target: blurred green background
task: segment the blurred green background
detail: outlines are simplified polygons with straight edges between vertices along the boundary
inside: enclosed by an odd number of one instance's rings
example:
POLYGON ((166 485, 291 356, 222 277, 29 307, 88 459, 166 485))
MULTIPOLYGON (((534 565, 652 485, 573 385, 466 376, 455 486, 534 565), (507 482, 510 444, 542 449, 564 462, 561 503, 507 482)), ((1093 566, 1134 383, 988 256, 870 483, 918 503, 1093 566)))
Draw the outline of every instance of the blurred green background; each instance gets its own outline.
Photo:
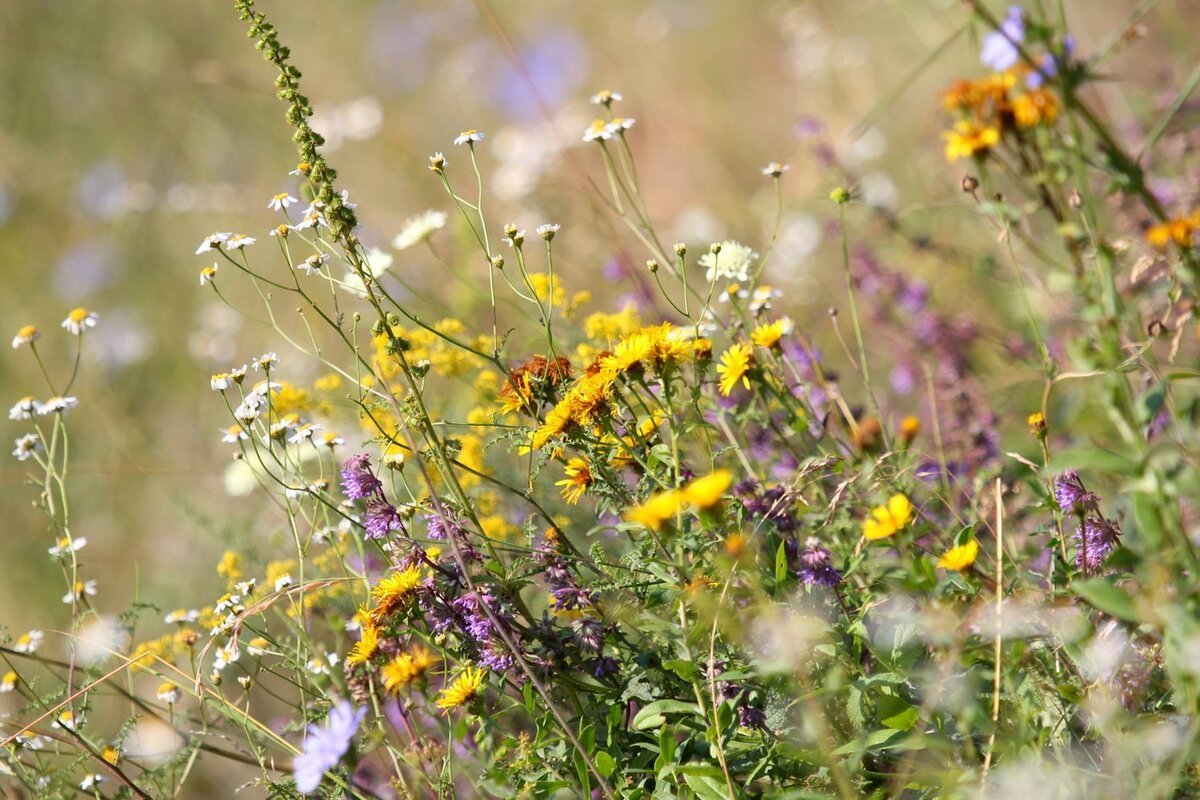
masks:
MULTIPOLYGON (((845 180, 821 152, 851 169, 867 201, 898 212, 912 233, 986 244, 980 233, 959 234, 967 215, 928 211, 957 200, 962 168, 943 162, 938 89, 955 77, 977 75, 977 34, 957 0, 566 2, 293 0, 261 3, 294 53, 331 159, 359 210, 364 242, 386 248, 405 219, 428 208, 452 210, 425 157, 441 150, 461 169, 466 152, 450 143, 459 130, 476 127, 488 133, 480 151, 494 236, 509 219, 531 230, 545 220, 564 223, 559 267, 569 290, 591 288, 597 298, 587 310, 611 309, 629 285, 605 282, 605 263, 620 256, 637 265, 647 257, 633 238, 599 212, 588 176, 599 177, 599 157, 578 138, 594 114, 587 97, 604 86, 625 94, 619 113, 639 119, 631 137, 652 213, 667 242, 685 240, 697 248, 728 236, 764 248, 774 218, 774 192, 758 170, 772 159, 787 162, 784 228, 767 280, 787 292, 779 307, 805 326, 827 325, 824 309, 841 298, 836 248, 828 241, 829 189, 845 180), (927 71, 905 77, 961 30, 927 71), (877 103, 890 96, 894 103, 860 127, 877 103)), ((232 540, 264 548, 278 520, 265 502, 227 497, 221 482, 230 449, 219 441, 228 413, 208 385, 209 375, 272 348, 281 354, 283 376, 300 382, 317 374, 267 327, 238 316, 199 285, 196 246, 212 230, 235 230, 260 238, 256 259, 269 259, 270 195, 297 190, 294 153, 269 66, 253 50, 230 2, 7 0, 0 5, 0 313, 9 334, 32 322, 45 333, 39 345, 52 369, 69 372, 72 341, 58 326, 69 309, 82 304, 100 314, 100 326, 88 334, 77 409, 70 417, 73 533, 90 541, 80 560, 100 585, 99 607, 118 613, 139 597, 169 607, 201 604, 218 592, 213 563, 232 540)), ((45 553, 52 542, 23 465, 6 456, 0 479, 0 626, 54 630, 66 624, 60 575, 45 553)), ((1100 89, 1100 105, 1117 117, 1152 115, 1159 91, 1190 70, 1197 9, 1194 0, 1158 3, 1143 21, 1147 31, 1107 67, 1115 81, 1100 89)), ((879 219, 864 223, 856 235, 879 238, 894 264, 931 279, 935 304, 980 308, 981 320, 994 319, 989 284, 884 237, 879 219)), ((1065 7, 1084 56, 1126 19, 1139 3, 1072 0, 1065 7)), ((398 252, 394 273, 453 307, 465 307, 426 248, 398 252)), ((0 393, 10 405, 23 395, 46 393, 28 351, 5 350, 0 362, 0 393)), ((483 280, 477 254, 454 248, 450 229, 438 233, 447 256, 471 279, 483 280)), ((234 298, 249 295, 228 269, 221 275, 234 298)), ((27 428, 7 422, 10 440, 27 428)))

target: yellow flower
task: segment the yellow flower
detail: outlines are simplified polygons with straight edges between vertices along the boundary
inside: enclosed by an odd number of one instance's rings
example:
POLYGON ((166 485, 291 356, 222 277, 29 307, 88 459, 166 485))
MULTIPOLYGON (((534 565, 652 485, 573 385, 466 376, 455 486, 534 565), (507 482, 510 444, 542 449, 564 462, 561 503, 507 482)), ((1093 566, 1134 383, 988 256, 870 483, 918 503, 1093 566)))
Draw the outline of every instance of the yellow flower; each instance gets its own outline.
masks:
POLYGON ((1036 89, 1014 98, 1012 102, 1012 108, 1018 127, 1034 127, 1042 124, 1049 125, 1056 119, 1059 112, 1059 106, 1057 98, 1050 92, 1044 89, 1036 89))
POLYGON ((1036 436, 1044 436, 1047 430, 1047 422, 1043 412, 1036 412, 1027 416, 1027 423, 1032 434, 1036 436))
POLYGON ((595 374, 583 377, 572 386, 565 399, 572 420, 581 425, 590 424, 606 412, 608 401, 613 389, 614 376, 602 371, 595 374))
POLYGON ((570 407, 565 399, 547 413, 544 422, 535 432, 532 441, 532 446, 535 450, 541 448, 552 438, 565 432, 572 421, 570 407))
POLYGON ((1164 249, 1172 242, 1181 248, 1191 247, 1194 233, 1200 228, 1200 209, 1185 217, 1176 217, 1150 227, 1145 234, 1147 242, 1152 246, 1158 249, 1164 249))
POLYGON ((952 548, 942 555, 937 562, 937 567, 961 572, 967 570, 974 562, 977 556, 979 548, 978 541, 972 538, 963 544, 952 548))
POLYGON ((241 558, 237 553, 231 550, 227 550, 223 554, 217 566, 217 571, 218 575, 226 579, 228 585, 231 586, 241 580, 244 576, 241 566, 241 558))
POLYGON ((116 765, 120 757, 119 751, 115 748, 111 746, 105 746, 101 752, 101 756, 104 761, 112 765, 116 765))
POLYGON ((481 669, 468 666, 451 684, 442 690, 435 704, 439 708, 446 712, 454 708, 465 705, 478 695, 486 672, 481 669))
POLYGON ((942 134, 946 140, 945 155, 947 161, 951 162, 985 152, 1000 141, 1000 131, 996 127, 967 120, 960 120, 955 125, 955 130, 942 134))
POLYGON ((740 381, 747 390, 751 387, 746 375, 751 365, 752 352, 750 347, 741 343, 733 345, 723 353, 716 369, 720 377, 719 388, 722 395, 728 396, 740 381))
POLYGON ((402 653, 381 668, 381 673, 385 690, 390 693, 396 693, 411 683, 421 678, 427 670, 438 662, 438 657, 421 645, 417 643, 408 652, 402 653))
POLYGON ((347 655, 345 661, 347 667, 352 668, 367 663, 378 649, 378 631, 374 624, 363 622, 361 629, 361 639, 356 642, 347 655))
POLYGON ((623 337, 617 344, 611 354, 601 359, 600 364, 601 369, 614 373, 622 373, 636 371, 642 369, 642 361, 650 356, 652 352, 652 340, 642 332, 623 337))
POLYGON ((789 319, 783 318, 773 322, 758 326, 751 334, 751 340, 757 346, 769 349, 777 346, 783 336, 791 332, 793 325, 789 319))
POLYGON ((731 473, 727 470, 718 470, 710 475, 694 480, 683 489, 683 494, 687 503, 701 509, 708 509, 718 504, 731 484, 733 479, 731 473))
POLYGON ((13 691, 17 684, 18 680, 18 674, 12 671, 7 671, 0 679, 0 693, 13 691))
POLYGON ((905 495, 899 493, 890 497, 886 505, 881 505, 873 509, 870 517, 865 520, 862 527, 863 536, 869 540, 875 540, 890 537, 908 525, 912 518, 914 511, 913 505, 905 495))
POLYGON ((910 415, 902 418, 899 428, 899 436, 901 440, 907 443, 912 441, 919 434, 921 427, 919 418, 910 415))
POLYGON ((380 620, 398 609, 415 591, 422 581, 422 570, 416 566, 411 566, 406 569, 394 572, 381 580, 372 588, 372 598, 376 604, 370 613, 373 620, 380 620))
POLYGON ((670 490, 654 495, 640 505, 628 510, 625 516, 626 520, 639 524, 653 531, 657 531, 661 529, 664 523, 673 518, 685 504, 686 500, 683 493, 677 490, 670 490))
POLYGON ((564 471, 567 478, 554 484, 562 487, 561 492, 563 497, 572 505, 576 504, 592 483, 593 479, 587 462, 581 458, 571 458, 568 462, 564 471))

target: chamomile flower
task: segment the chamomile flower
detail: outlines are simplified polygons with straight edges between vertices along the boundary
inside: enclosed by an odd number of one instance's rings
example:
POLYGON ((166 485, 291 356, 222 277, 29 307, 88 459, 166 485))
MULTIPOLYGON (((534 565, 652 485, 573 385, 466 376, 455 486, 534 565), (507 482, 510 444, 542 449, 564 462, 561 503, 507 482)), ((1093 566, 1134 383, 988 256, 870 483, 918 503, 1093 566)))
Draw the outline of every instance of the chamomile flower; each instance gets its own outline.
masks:
POLYGON ((618 117, 613 119, 607 124, 606 128, 610 133, 621 134, 634 126, 636 122, 636 118, 624 118, 618 117))
POLYGON ((775 177, 779 177, 785 172, 789 170, 789 166, 780 162, 775 162, 771 162, 761 169, 761 174, 765 176, 775 177))
POLYGON ((86 792, 92 791, 104 780, 104 776, 98 773, 92 773, 85 776, 79 785, 80 789, 86 792))
POLYGON ((52 723, 52 727, 68 730, 76 730, 83 722, 82 716, 76 716, 71 710, 66 710, 59 714, 55 721, 52 723))
POLYGON ((239 250, 256 243, 256 238, 239 234, 235 234, 228 239, 225 243, 226 248, 234 250, 239 250))
POLYGON ((205 238, 195 252, 197 255, 212 251, 219 250, 221 247, 233 234, 229 232, 215 232, 205 238))
POLYGON ((331 431, 326 431, 319 437, 319 442, 323 445, 331 449, 338 446, 345 444, 344 438, 336 433, 331 431))
POLYGON ((270 644, 267 639, 260 637, 255 637, 246 643, 246 650, 251 656, 260 657, 269 653, 270 644))
POLYGON ((27 433, 15 440, 15 447, 12 454, 20 461, 25 461, 33 457, 36 452, 40 449, 40 437, 35 433, 27 433))
POLYGON ((279 359, 276 353, 272 351, 263 354, 257 357, 252 360, 252 366, 255 371, 261 369, 265 372, 269 372, 272 368, 278 364, 279 359))
POLYGON ((523 243, 525 236, 525 230, 521 229, 512 233, 513 234, 503 237, 502 242, 510 247, 515 247, 519 246, 523 243))
POLYGON ((17 401, 10 409, 8 415, 8 419, 18 421, 31 419, 36 414, 40 414, 41 405, 33 396, 27 396, 17 401))
POLYGON ((56 413, 63 413, 78 406, 78 399, 73 396, 56 396, 50 398, 44 403, 37 408, 37 413, 42 416, 56 413))
POLYGON ((88 580, 86 581, 77 581, 72 591, 65 594, 62 598, 63 604, 71 604, 83 601, 86 596, 95 596, 98 592, 96 580, 88 580))
POLYGON ((588 127, 581 138, 584 143, 600 140, 608 140, 612 138, 613 131, 609 127, 607 121, 602 119, 596 118, 588 127))
POLYGON ((467 144, 473 147, 474 143, 482 142, 484 134, 474 129, 469 129, 460 133, 454 140, 454 145, 460 145, 467 144))
POLYGON ((292 230, 299 231, 314 228, 318 226, 327 226, 327 222, 323 214, 316 210, 305 211, 299 222, 291 226, 292 230))
POLYGON ((442 152, 436 152, 436 153, 428 157, 430 163, 428 167, 430 170, 439 173, 443 173, 448 162, 442 152))
POLYGON ((17 673, 8 670, 0 679, 0 693, 5 693, 12 692, 15 688, 19 679, 17 673))
POLYGON ((228 372, 214 373, 210 378, 210 386, 213 391, 224 391, 232 387, 234 384, 232 376, 228 372))
POLYGON ((85 329, 95 327, 98 322, 98 315, 82 307, 77 307, 70 311, 61 324, 64 329, 77 336, 82 334, 85 329))
POLYGON ((33 629, 24 634, 17 639, 13 646, 13 650, 19 653, 27 654, 31 654, 37 651, 40 647, 44 639, 44 633, 39 629, 33 629))
POLYGON ((325 254, 315 254, 306 258, 296 266, 297 270, 311 276, 319 273, 321 269, 328 261, 328 256, 325 254))
POLYGON ((779 290, 769 286, 762 286, 754 288, 748 308, 752 315, 757 316, 763 311, 772 309, 771 300, 781 298, 784 294, 779 290))
POLYGON ((234 416, 243 426, 247 426, 254 422, 260 415, 260 403, 243 401, 233 411, 234 416))
POLYGON ((202 287, 214 281, 220 266, 216 263, 210 265, 212 266, 201 268, 199 280, 202 287))
POLYGON ((433 210, 428 210, 423 213, 412 217, 405 222, 402 228, 392 241, 392 247, 397 250, 404 250, 427 240, 438 230, 445 226, 448 218, 445 212, 433 210))
POLYGON ((536 229, 536 233, 545 241, 551 241, 561 228, 561 225, 556 223, 548 224, 550 223, 541 225, 536 229))
POLYGON ((179 687, 170 682, 164 682, 157 687, 156 694, 157 699, 161 702, 174 705, 182 699, 182 693, 179 687))
POLYGON ((88 541, 86 537, 79 537, 69 538, 65 537, 59 539, 54 547, 48 548, 48 554, 56 556, 64 554, 77 552, 85 547, 88 541))
POLYGON ((614 102, 618 102, 623 100, 623 96, 618 92, 606 89, 602 89, 590 98, 590 102, 594 105, 602 105, 608 108, 614 102))
POLYGON ((18 330, 12 341, 12 347, 16 349, 26 344, 30 344, 38 339, 41 335, 35 325, 25 325, 18 330))
POLYGON ((715 246, 699 258, 699 265, 706 269, 706 279, 710 284, 719 279, 747 282, 750 277, 750 268, 760 255, 749 247, 732 240, 726 240, 715 246))
POLYGON ((237 583, 234 588, 237 593, 243 597, 248 597, 252 595, 256 586, 256 578, 250 578, 248 579, 237 583))
POLYGON ((291 205, 298 202, 296 198, 285 192, 273 196, 268 204, 268 208, 272 210, 279 211, 286 209, 291 205))
POLYGON ((165 615, 164 620, 167 624, 179 624, 195 622, 199 617, 199 611, 196 609, 184 609, 180 608, 172 611, 165 615))
POLYGON ((285 574, 275 579, 274 586, 274 591, 279 592, 288 587, 294 585, 295 581, 293 577, 289 574, 285 574))
POLYGON ((304 441, 311 439, 316 431, 320 430, 322 426, 315 423, 304 423, 295 428, 292 434, 288 439, 288 444, 298 444, 304 441))
POLYGON ((222 443, 232 444, 247 440, 249 437, 244 428, 241 424, 235 424, 230 426, 223 431, 222 443))
POLYGON ((306 668, 310 674, 317 675, 331 675, 330 659, 324 655, 315 655, 306 664, 306 668))

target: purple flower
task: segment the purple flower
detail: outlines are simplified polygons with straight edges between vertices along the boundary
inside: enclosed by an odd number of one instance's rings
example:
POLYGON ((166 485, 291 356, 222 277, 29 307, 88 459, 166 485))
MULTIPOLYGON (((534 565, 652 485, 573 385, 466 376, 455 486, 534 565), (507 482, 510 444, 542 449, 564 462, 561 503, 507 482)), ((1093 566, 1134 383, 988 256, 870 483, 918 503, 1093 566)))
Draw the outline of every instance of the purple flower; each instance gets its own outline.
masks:
POLYGON ((336 766, 347 751, 366 712, 364 707, 354 708, 345 700, 339 700, 330 711, 323 726, 310 725, 302 754, 295 759, 293 765, 295 783, 298 790, 306 794, 315 791, 321 783, 324 772, 336 766))
POLYGON ((804 549, 799 553, 797 573, 800 580, 807 585, 819 585, 831 588, 837 586, 841 579, 840 573, 832 565, 832 556, 829 550, 821 546, 816 538, 812 537, 806 540, 804 549))
POLYGON ((601 656, 594 661, 592 671, 595 678, 600 679, 617 674, 620 670, 620 665, 615 659, 605 656, 601 656))
POLYGON ((1019 6, 1011 6, 1006 17, 997 30, 987 34, 983 40, 980 59, 982 64, 997 72, 1003 72, 1016 65, 1020 57, 1018 46, 1024 42, 1025 33, 1024 12, 1019 6))
POLYGON ((1098 497, 1085 489, 1076 470, 1068 470, 1056 479, 1054 485, 1054 493, 1056 501, 1063 513, 1070 514, 1085 513, 1095 509, 1098 505, 1098 497))
POLYGON ((391 530, 403 528, 402 520, 396 508, 386 501, 379 499, 368 502, 364 518, 364 526, 367 539, 377 539, 386 537, 391 530))
POLYGON ((1076 559, 1077 566, 1086 574, 1095 574, 1099 570, 1107 556, 1119 543, 1120 529, 1116 523, 1097 515, 1084 520, 1082 526, 1077 527, 1074 537, 1077 542, 1076 559))
POLYGON ((766 726, 766 719, 765 714, 762 710, 750 705, 742 705, 737 708, 739 719, 739 723, 742 727, 754 729, 764 729, 766 726))
POLYGON ((346 497, 350 499, 357 499, 369 497, 382 492, 382 484, 379 480, 370 470, 368 454, 358 454, 346 460, 341 471, 343 489, 346 497))

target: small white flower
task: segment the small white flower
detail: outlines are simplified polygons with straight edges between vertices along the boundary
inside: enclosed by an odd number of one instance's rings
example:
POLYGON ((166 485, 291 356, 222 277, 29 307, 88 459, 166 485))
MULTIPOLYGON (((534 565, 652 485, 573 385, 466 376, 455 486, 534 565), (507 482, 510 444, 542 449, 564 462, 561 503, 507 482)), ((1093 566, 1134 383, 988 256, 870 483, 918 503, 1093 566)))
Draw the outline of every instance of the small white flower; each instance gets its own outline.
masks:
POLYGON ((261 406, 269 394, 277 392, 282 388, 281 384, 264 380, 260 380, 254 385, 247 396, 247 400, 255 403, 256 406, 261 406))
POLYGON ((351 210, 356 209, 358 205, 349 201, 349 195, 348 190, 343 189, 338 193, 344 207, 351 210))
POLYGON ((633 127, 636 122, 636 118, 622 118, 618 117, 610 121, 605 128, 612 133, 620 133, 633 127))
POLYGON ((436 230, 443 228, 448 218, 445 212, 429 210, 407 220, 401 230, 392 241, 392 247, 397 250, 403 250, 418 244, 430 238, 436 230))
POLYGON ((62 327, 71 333, 78 336, 86 329, 95 327, 98 322, 98 315, 84 308, 80 307, 72 310, 62 322, 62 327))
POLYGON ((256 238, 239 234, 235 234, 228 239, 225 244, 228 249, 237 250, 255 244, 256 238))
POLYGON ((32 418, 36 414, 40 414, 41 405, 33 396, 26 396, 18 401, 10 408, 8 416, 9 420, 27 420, 32 418))
POLYGON ((37 328, 32 325, 25 325, 18 330, 12 341, 12 345, 13 349, 17 349, 23 345, 30 344, 38 339, 41 335, 37 328))
POLYGON ((104 780, 104 778, 101 774, 93 773, 84 777, 80 783, 79 788, 84 791, 90 791, 104 780))
POLYGON ((223 431, 222 443, 233 444, 243 441, 248 440, 248 435, 242 425, 236 424, 229 427, 223 431))
POLYGON ((198 255, 207 252, 220 249, 221 245, 228 241, 233 234, 229 232, 215 232, 205 238, 195 252, 198 255))
POLYGON ((15 672, 9 671, 0 678, 0 693, 8 693, 14 691, 18 682, 18 677, 15 672))
POLYGON ((161 702, 171 704, 177 704, 182 698, 182 693, 179 687, 169 682, 160 685, 157 690, 156 695, 157 699, 161 702))
POLYGON ((83 723, 82 717, 77 718, 69 709, 62 712, 52 724, 52 727, 69 730, 74 730, 83 723))
POLYGON ((214 262, 212 266, 202 268, 200 272, 200 285, 203 286, 207 285, 212 282, 215 278, 219 268, 218 264, 214 262))
POLYGON ((58 540, 55 546, 48 549, 48 553, 55 556, 62 554, 77 552, 85 547, 88 541, 86 537, 81 537, 67 538, 65 537, 58 540))
POLYGON ((42 750, 48 743, 47 737, 39 735, 30 730, 24 730, 17 734, 15 741, 18 747, 34 751, 42 750))
POLYGON ((371 247, 366 254, 366 260, 370 275, 377 278, 386 272, 392 265, 394 261, 394 257, 389 253, 377 247, 371 247))
POLYGON ((329 675, 331 671, 328 657, 323 655, 318 655, 310 659, 307 663, 306 667, 311 674, 318 675, 329 675))
POLYGON ((706 269, 706 281, 711 283, 718 279, 725 279, 743 282, 748 281, 750 268, 760 255, 750 248, 735 241, 727 240, 719 244, 719 253, 709 252, 700 257, 699 264, 706 269))
POLYGON ((723 303, 728 302, 734 297, 740 299, 744 299, 750 296, 750 292, 738 283, 731 283, 724 289, 718 297, 718 300, 723 303))
POLYGON ((225 391, 233 386, 233 379, 229 372, 214 373, 210 378, 210 386, 213 391, 225 391))
POLYGON ((236 419, 244 426, 251 424, 257 419, 260 414, 257 404, 251 404, 244 401, 235 408, 233 414, 236 419))
POLYGON ((545 224, 541 225, 536 229, 536 233, 542 238, 547 241, 551 241, 561 228, 560 224, 555 223, 553 224, 545 224))
POLYGON ((294 578, 290 575, 283 575, 276 579, 274 586, 274 590, 278 592, 294 584, 295 583, 294 578))
POLYGON ((77 581, 73 592, 69 592, 62 597, 63 604, 72 604, 83 600, 85 596, 95 596, 97 593, 97 582, 93 580, 77 581))
POLYGON ((220 671, 230 664, 236 662, 240 657, 240 652, 237 639, 231 639, 227 644, 217 649, 217 654, 214 660, 214 670, 220 671))
POLYGON ((164 620, 167 624, 187 623, 194 622, 199 618, 199 611, 196 609, 176 609, 165 615, 164 620))
POLYGON ((238 594, 244 597, 249 596, 252 594, 256 585, 256 578, 250 578, 235 585, 235 589, 238 594))
POLYGON ((19 637, 12 647, 17 653, 31 654, 37 651, 41 645, 44 639, 44 633, 39 629, 33 629, 19 637))
POLYGON ((286 209, 291 205, 298 202, 298 200, 285 192, 273 196, 267 205, 271 210, 280 211, 286 209))
POLYGON ((314 433, 323 427, 315 423, 305 423, 296 428, 292 435, 288 439, 288 444, 298 444, 306 440, 311 439, 314 433))
POLYGON ((296 269, 310 276, 319 273, 321 269, 328 261, 328 256, 324 254, 315 254, 308 257, 295 267, 296 269))
POLYGON ((344 438, 331 431, 326 431, 320 438, 321 443, 327 447, 331 448, 345 444, 344 438))
POLYGON ((608 123, 605 120, 596 118, 585 131, 581 141, 586 142, 591 142, 597 140, 608 140, 612 138, 613 131, 609 129, 608 123))
POLYGON ((618 92, 605 89, 590 97, 590 102, 594 105, 603 105, 608 106, 612 103, 622 101, 624 97, 618 92))
POLYGON ((301 221, 292 226, 292 230, 298 231, 317 227, 319 225, 328 227, 328 224, 324 216, 318 211, 309 211, 303 215, 301 221))
POLYGON ((279 359, 276 353, 272 351, 263 354, 252 360, 252 367, 257 372, 260 368, 264 371, 267 372, 277 365, 279 359))
POLYGON ((512 236, 507 236, 502 239, 502 242, 511 247, 515 247, 523 242, 525 235, 525 230, 521 229, 512 236))
POLYGON ((246 650, 251 656, 260 657, 269 653, 269 644, 264 638, 256 638, 247 642, 246 650))
POLYGON ((484 134, 474 129, 470 129, 462 132, 454 140, 454 145, 470 144, 472 145, 483 140, 484 134))
POLYGON ((433 171, 440 173, 443 172, 448 162, 442 152, 436 152, 436 153, 428 157, 430 163, 428 168, 433 171))
POLYGON ((32 457, 40 448, 40 437, 35 433, 27 433, 15 440, 15 448, 12 454, 20 461, 25 461, 32 457))
POLYGON ((772 307, 771 300, 782 297, 783 293, 779 290, 768 286, 760 286, 755 289, 748 307, 752 314, 757 315, 763 311, 768 310, 772 307))
POLYGON ((37 408, 38 415, 48 415, 54 413, 65 412, 78 406, 78 401, 76 397, 72 396, 56 396, 49 399, 37 408))
POLYGON ((763 168, 762 167, 761 174, 767 176, 778 177, 791 168, 788 165, 777 162, 771 162, 763 168))

